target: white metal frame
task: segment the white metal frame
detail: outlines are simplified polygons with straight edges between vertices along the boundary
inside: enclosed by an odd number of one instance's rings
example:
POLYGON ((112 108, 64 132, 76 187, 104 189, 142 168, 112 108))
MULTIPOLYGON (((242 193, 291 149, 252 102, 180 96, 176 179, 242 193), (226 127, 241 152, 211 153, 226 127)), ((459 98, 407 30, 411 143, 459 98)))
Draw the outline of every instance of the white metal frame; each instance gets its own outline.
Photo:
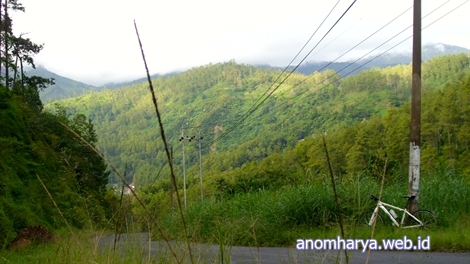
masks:
POLYGON ((369 226, 373 226, 372 225, 378 216, 378 212, 379 208, 383 210, 385 213, 392 221, 394 226, 400 227, 403 228, 410 228, 423 227, 424 223, 419 219, 412 214, 405 208, 405 209, 389 204, 383 202, 379 199, 370 219, 368 223, 369 226), (390 208, 403 212, 400 223, 398 223, 397 219, 394 218, 387 208, 387 207, 390 208), (418 222, 419 224, 415 225, 403 226, 406 214, 418 222))

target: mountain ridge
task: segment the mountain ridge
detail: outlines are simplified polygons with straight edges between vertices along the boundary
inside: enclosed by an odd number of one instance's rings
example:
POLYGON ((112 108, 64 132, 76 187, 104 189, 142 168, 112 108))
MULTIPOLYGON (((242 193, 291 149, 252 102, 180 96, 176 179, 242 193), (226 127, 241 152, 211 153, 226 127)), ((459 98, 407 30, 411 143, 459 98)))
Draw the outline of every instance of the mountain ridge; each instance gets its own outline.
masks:
POLYGON ((52 101, 68 98, 73 96, 82 94, 88 91, 95 90, 99 88, 82 82, 81 82, 62 76, 48 70, 42 65, 39 65, 34 69, 27 70, 26 74, 32 76, 39 76, 45 78, 53 78, 55 84, 48 87, 42 91, 40 91, 40 96, 41 100, 45 103, 52 101))
MULTIPOLYGON (((256 103, 265 95, 281 72, 277 69, 269 69, 230 62, 198 67, 177 75, 152 80, 170 145, 178 145, 182 127, 199 126, 204 137, 203 146, 203 156, 214 153, 214 157, 224 157, 224 151, 231 150, 229 161, 221 164, 222 168, 237 167, 250 160, 261 158, 274 151, 294 146, 301 140, 326 131, 330 133, 378 115, 385 115, 388 108, 401 106, 409 99, 411 83, 411 64, 364 71, 356 75, 343 78, 331 70, 308 76, 294 72, 276 91, 272 91, 272 96, 258 107, 256 103), (228 132, 221 141, 218 137, 224 131, 228 132)), ((98 143, 100 150, 114 164, 121 167, 128 163, 128 176, 138 175, 135 184, 145 184, 153 181, 150 175, 161 169, 166 160, 156 128, 158 124, 149 96, 147 83, 141 83, 114 90, 110 89, 60 101, 72 114, 78 112, 87 115, 96 125, 97 133, 100 137, 98 143)), ((423 64, 422 80, 424 91, 432 89, 442 89, 447 82, 458 79, 459 74, 467 72, 469 62, 466 55, 460 54, 435 58, 423 64)), ((181 155, 175 152, 175 163, 180 169, 181 155)), ((198 131, 185 130, 184 135, 194 136, 198 131)), ((194 151, 195 144, 187 144, 187 153, 194 151)), ((190 156, 187 165, 194 164, 196 156, 190 156)), ((46 108, 54 108, 50 104, 46 108)))
MULTIPOLYGON (((411 52, 393 52, 384 54, 369 63, 366 63, 376 55, 369 56, 353 63, 351 61, 343 62, 329 62, 325 61, 317 62, 308 62, 305 64, 298 67, 297 71, 304 74, 312 74, 313 72, 321 70, 325 68, 334 70, 343 77, 347 75, 354 75, 362 71, 373 68, 383 68, 403 64, 410 64, 412 60, 412 56, 411 52)), ((462 47, 438 43, 433 44, 427 44, 422 46, 422 61, 426 61, 438 56, 440 56, 463 53, 469 54, 470 50, 462 47)))
MULTIPOLYGON (((56 84, 51 86, 40 92, 41 100, 47 102, 68 98, 83 94, 89 91, 100 91, 106 89, 118 89, 126 86, 143 83, 147 81, 147 77, 138 78, 130 81, 114 83, 110 83, 100 86, 94 86, 62 76, 49 71, 41 65, 36 68, 26 72, 30 75, 35 75, 47 78, 54 78, 56 84)), ((365 58, 354 63, 349 61, 343 62, 329 62, 325 61, 317 62, 309 61, 297 68, 296 72, 309 75, 317 71, 321 71, 329 69, 336 71, 341 76, 354 75, 371 68, 383 68, 403 64, 411 64, 411 52, 397 52, 395 53, 387 53, 373 60, 372 62, 365 64, 373 56, 365 58)), ((462 47, 439 43, 435 44, 427 44, 423 46, 422 53, 422 60, 426 61, 435 57, 452 54, 465 53, 469 54, 470 50, 462 47)), ((151 79, 172 76, 180 74, 187 71, 175 72, 162 75, 158 73, 151 75, 151 79)), ((283 69, 286 67, 276 67, 266 64, 261 64, 252 66, 256 67, 276 69, 283 69)), ((292 65, 289 69, 293 69, 292 65)))

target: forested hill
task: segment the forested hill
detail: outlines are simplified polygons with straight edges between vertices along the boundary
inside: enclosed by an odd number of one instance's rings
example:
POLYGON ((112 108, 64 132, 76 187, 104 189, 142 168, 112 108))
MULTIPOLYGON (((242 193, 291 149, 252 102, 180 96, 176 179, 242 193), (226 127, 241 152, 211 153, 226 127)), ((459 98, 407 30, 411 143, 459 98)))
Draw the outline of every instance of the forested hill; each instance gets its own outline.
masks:
POLYGON ((107 193, 106 185, 108 173, 104 162, 60 123, 70 126, 74 131, 94 144, 97 140, 92 124, 82 115, 67 116, 60 108, 56 115, 41 111, 42 105, 39 100, 30 100, 38 97, 37 87, 25 87, 25 93, 21 93, 17 88, 16 82, 14 88, 9 89, 0 83, 0 173, 1 177, 0 190, 0 246, 4 248, 24 228, 31 226, 41 225, 53 230, 58 228, 65 227, 64 219, 71 225, 78 228, 86 226, 91 221, 102 225, 111 215, 111 208, 106 197, 107 193), (64 218, 63 219, 54 204, 60 208, 64 218))
MULTIPOLYGON (((310 74, 316 71, 326 68, 335 70, 342 76, 344 76, 352 71, 352 74, 356 74, 362 71, 373 68, 383 68, 403 64, 410 64, 412 60, 412 56, 411 52, 392 52, 383 55, 371 61, 369 56, 354 63, 346 62, 309 62, 299 67, 297 71, 304 74, 310 74)), ((435 44, 427 44, 422 47, 422 59, 425 61, 440 56, 451 55, 463 53, 467 54, 470 52, 468 49, 456 46, 448 45, 440 43, 435 44)))
MULTIPOLYGON (((36 67, 38 68, 28 70, 28 74, 42 77, 55 79, 55 84, 40 92, 41 100, 45 103, 62 99, 78 96, 90 91, 100 91, 106 89, 117 89, 142 83, 146 81, 148 77, 143 77, 139 79, 126 82, 116 83, 110 83, 97 87, 77 81, 61 76, 49 71, 41 66, 36 67)), ((354 63, 348 62, 308 62, 300 66, 297 70, 298 73, 309 75, 317 71, 321 71, 325 69, 331 69, 337 71, 340 76, 352 75, 371 68, 383 68, 400 64, 407 64, 411 63, 411 52, 399 52, 397 53, 390 53, 370 61, 367 57, 354 63)), ((442 44, 428 44, 423 46, 422 55, 424 61, 439 56, 463 53, 467 54, 469 50, 461 47, 442 44)), ((163 75, 157 74, 151 75, 152 79, 162 77, 166 77, 178 75, 178 71, 163 75)), ((255 67, 268 68, 276 68, 268 65, 257 66, 255 67)))
MULTIPOLYGON (((65 227, 78 228, 89 226, 108 226, 117 198, 114 193, 106 188, 109 173, 105 164, 98 154, 90 149, 78 136, 94 145, 97 139, 93 124, 82 114, 68 115, 63 108, 57 107, 55 115, 45 111, 39 92, 49 86, 55 76, 39 76, 45 69, 37 68, 33 74, 26 73, 24 69, 35 68, 34 58, 44 47, 35 43, 24 34, 14 35, 12 11, 26 11, 20 2, 14 1, 6 1, 0 5, 2 10, 0 25, 2 40, 0 44, 1 57, 0 64, 1 71, 0 78, 0 245, 3 254, 6 248, 21 248, 37 242, 47 242, 50 238, 46 229, 51 231, 65 227)), ((8 262, 18 262, 10 259, 11 254, 7 253, 1 258, 8 262)))
MULTIPOLYGON (((387 109, 401 106, 409 99, 411 83, 411 65, 402 65, 381 69, 372 69, 351 77, 341 79, 338 74, 331 70, 307 76, 294 73, 252 114, 241 123, 237 123, 244 115, 261 97, 279 76, 280 71, 260 68, 228 62, 195 68, 181 74, 153 80, 167 137, 173 149, 175 166, 181 176, 182 165, 180 136, 182 127, 200 126, 203 149, 203 158, 208 157, 207 166, 216 167, 221 170, 239 167, 246 162, 263 158, 272 153, 297 144, 300 140, 325 132, 329 134, 362 121, 368 120, 377 115, 385 116, 387 109), (225 136, 214 142, 216 138, 225 132, 225 136)), ((151 99, 147 83, 140 83, 117 90, 106 90, 60 101, 72 113, 79 112, 89 116, 95 125, 99 136, 98 147, 112 163, 123 171, 126 163, 128 179, 139 185, 150 183, 167 174, 162 166, 167 163, 163 150, 154 108, 151 104, 151 99)), ((444 88, 447 82, 457 80, 463 73, 468 73, 469 61, 466 54, 438 57, 423 64, 423 92, 444 88)), ((197 164, 197 149, 194 141, 185 143, 187 166, 197 164)), ((198 129, 187 129, 184 133, 189 136, 197 136, 198 129)))
POLYGON ((45 103, 52 101, 79 95, 83 94, 87 91, 93 90, 97 90, 99 88, 80 82, 61 76, 49 71, 42 66, 38 66, 34 69, 27 70, 27 75, 38 76, 45 78, 54 78, 54 84, 40 92, 41 100, 45 103))

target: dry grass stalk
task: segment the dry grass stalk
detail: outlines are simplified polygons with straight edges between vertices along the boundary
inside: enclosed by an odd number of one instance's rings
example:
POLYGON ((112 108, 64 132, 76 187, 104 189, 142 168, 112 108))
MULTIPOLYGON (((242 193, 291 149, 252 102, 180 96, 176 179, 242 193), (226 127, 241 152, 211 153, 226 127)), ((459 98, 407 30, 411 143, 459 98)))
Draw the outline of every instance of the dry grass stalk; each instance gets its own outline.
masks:
POLYGON ((167 244, 172 254, 178 263, 181 263, 171 245, 168 238, 164 233, 159 224, 157 220, 150 212, 136 193, 129 183, 127 183, 125 179, 117 170, 100 152, 96 150, 94 146, 93 146, 82 137, 69 127, 61 122, 58 122, 63 126, 83 142, 99 156, 103 161, 107 163, 116 174, 131 192, 136 199, 148 215, 157 228, 158 231, 167 244))
POLYGON ((55 201, 50 193, 42 180, 38 174, 36 174, 37 177, 39 181, 45 190, 49 197, 53 203, 55 207, 58 211, 60 215, 61 216, 70 232, 76 241, 78 246, 82 249, 77 237, 73 231, 71 227, 63 214, 55 201))
MULTIPOLYGON (((124 220, 122 222, 120 221, 121 219, 120 215, 122 211, 123 207, 122 208, 122 203, 124 192, 124 185, 123 183, 121 190, 121 192, 119 204, 119 208, 117 212, 119 214, 116 221, 115 232, 114 243, 113 247, 115 251, 116 247, 116 245, 119 240, 120 240, 120 236, 122 229, 122 227, 124 220)), ((126 178, 127 170, 127 162, 125 165, 124 178, 126 178)), ((123 218, 125 218, 125 214, 127 213, 127 208, 126 206, 126 210, 123 214, 123 218)))
MULTIPOLYGON (((135 20, 134 21, 134 25, 140 48, 149 84, 153 102, 158 119, 160 130, 166 153, 170 168, 170 172, 172 180, 176 193, 178 193, 176 182, 176 179, 174 171, 173 166, 171 155, 167 142, 165 135, 164 129, 161 116, 159 111, 155 94, 153 86, 146 61, 144 52, 140 38, 135 20)), ((188 249, 192 264, 194 261, 189 240, 186 222, 183 213, 181 202, 179 195, 177 195, 177 200, 181 216, 187 244, 188 249)))
MULTIPOLYGON (((382 196, 384 183, 386 170, 387 164, 388 159, 386 158, 384 166, 384 170, 383 172, 381 185, 379 194, 379 198, 380 200, 382 196)), ((376 225, 377 219, 378 218, 377 215, 379 210, 377 210, 375 217, 374 215, 374 220, 371 232, 371 239, 373 239, 376 225)), ((370 248, 368 248, 367 253, 366 264, 368 264, 370 255, 370 248)))
MULTIPOLYGON (((341 232, 342 237, 345 238, 342 215, 341 208, 338 198, 336 188, 333 171, 331 163, 329 157, 329 155, 325 139, 323 134, 322 133, 322 138, 325 151, 329 169, 335 198, 335 201, 338 209, 339 221, 341 232)), ((346 263, 349 263, 349 259, 348 254, 346 249, 344 250, 346 261, 346 263)))

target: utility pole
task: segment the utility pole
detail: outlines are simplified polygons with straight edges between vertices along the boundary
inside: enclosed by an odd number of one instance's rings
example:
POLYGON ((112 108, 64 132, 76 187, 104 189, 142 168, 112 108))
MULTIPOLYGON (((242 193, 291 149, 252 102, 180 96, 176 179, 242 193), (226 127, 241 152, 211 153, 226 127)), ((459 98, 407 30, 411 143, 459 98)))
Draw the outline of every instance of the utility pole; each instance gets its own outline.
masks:
POLYGON ((185 154, 184 141, 189 138, 186 137, 185 139, 184 134, 184 127, 182 124, 182 133, 180 138, 179 141, 182 142, 182 153, 183 171, 183 182, 184 202, 185 208, 187 204, 186 189, 186 175, 185 158, 185 154))
MULTIPOLYGON (((175 187, 176 185, 174 177, 173 176, 172 178, 170 174, 170 183, 171 185, 170 190, 171 208, 172 210, 174 207, 174 199, 175 187)), ((173 147, 171 147, 170 150, 171 161, 173 164, 173 147)))
POLYGON ((407 209, 411 212, 418 210, 419 194, 420 162, 420 131, 421 109, 421 31, 421 0, 414 0, 413 25, 413 46, 412 69, 412 77, 411 120, 410 143, 409 175, 408 190, 408 195, 410 198, 408 201, 407 209))
MULTIPOLYGON (((184 200, 185 208, 187 204, 186 185, 186 171, 185 158, 185 154, 184 141, 187 140, 190 142, 195 139, 197 138, 194 136, 188 137, 190 136, 184 136, 184 130, 185 128, 183 124, 182 127, 182 133, 180 138, 179 141, 182 142, 183 165, 183 169, 184 193, 184 200)), ((202 138, 199 133, 199 138, 196 139, 199 140, 199 151, 200 161, 201 163, 201 147, 200 140, 202 140, 202 138)), ((202 196, 202 168, 200 163, 200 168, 201 186, 201 198, 202 196)), ((195 127, 186 127, 186 129, 198 128, 201 126, 197 126, 195 127)))
POLYGON ((198 140, 199 146, 199 169, 200 183, 201 201, 203 200, 203 188, 202 171, 202 162, 201 145, 201 140, 204 138, 201 135, 200 131, 199 129, 199 134, 196 140, 198 140))

